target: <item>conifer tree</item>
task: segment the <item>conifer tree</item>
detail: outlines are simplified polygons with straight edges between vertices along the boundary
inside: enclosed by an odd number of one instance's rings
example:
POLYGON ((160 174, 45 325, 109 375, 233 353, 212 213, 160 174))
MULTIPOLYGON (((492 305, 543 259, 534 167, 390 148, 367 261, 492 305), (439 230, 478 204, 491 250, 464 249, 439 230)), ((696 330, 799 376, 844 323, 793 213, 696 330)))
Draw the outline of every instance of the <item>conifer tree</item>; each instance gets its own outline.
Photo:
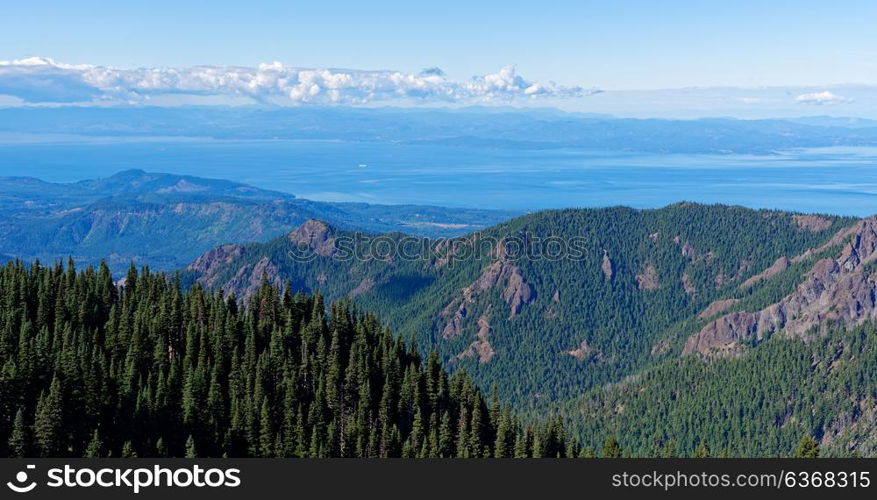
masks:
POLYGON ((34 437, 41 457, 59 457, 63 450, 62 426, 63 406, 59 377, 53 377, 48 392, 41 395, 36 406, 36 414, 34 424, 34 437))
POLYGON ((496 428, 496 438, 494 446, 494 456, 497 458, 508 458, 513 456, 514 450, 514 434, 511 425, 511 417, 508 411, 498 414, 498 422, 496 428))
POLYGON ((26 425, 22 408, 18 408, 15 417, 11 434, 8 445, 10 456, 15 457, 25 457, 29 456, 30 448, 30 438, 28 426, 26 425))
POLYGON ((92 438, 89 442, 86 448, 84 457, 88 458, 98 458, 103 456, 103 443, 99 436, 97 428, 96 430, 95 428, 92 438))
POLYGON ((197 458, 198 456, 195 442, 191 434, 187 438, 185 445, 185 458, 197 458))
POLYGON ((525 432, 518 432, 515 439, 514 450, 514 458, 528 458, 529 456, 527 448, 527 436, 525 432))
POLYGON ((602 451, 602 458, 621 458, 623 454, 620 444, 614 435, 608 437, 604 443, 602 451))
POLYGON ((805 459, 819 458, 819 447, 815 439, 809 436, 805 436, 800 442, 793 455, 794 458, 807 458, 805 459))
POLYGON ((678 457, 678 446, 676 441, 671 439, 665 444, 659 456, 663 458, 674 458, 678 457))

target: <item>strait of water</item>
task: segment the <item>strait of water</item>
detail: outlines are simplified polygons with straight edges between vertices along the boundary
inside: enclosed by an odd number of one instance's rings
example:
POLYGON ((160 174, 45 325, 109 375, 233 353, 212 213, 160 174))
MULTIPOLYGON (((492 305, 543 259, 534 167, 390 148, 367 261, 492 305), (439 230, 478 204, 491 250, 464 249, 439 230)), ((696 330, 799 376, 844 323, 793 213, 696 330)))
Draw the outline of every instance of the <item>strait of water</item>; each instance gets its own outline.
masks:
POLYGON ((232 180, 263 188, 291 192, 299 197, 314 200, 535 210, 547 208, 625 205, 642 208, 657 207, 680 201, 735 204, 753 207, 864 216, 877 213, 877 148, 823 148, 780 152, 772 155, 711 155, 627 153, 572 150, 521 150, 328 141, 219 141, 194 139, 190 140, 109 140, 97 142, 0 143, 0 176, 30 176, 49 181, 64 182, 107 176, 130 168, 232 180))

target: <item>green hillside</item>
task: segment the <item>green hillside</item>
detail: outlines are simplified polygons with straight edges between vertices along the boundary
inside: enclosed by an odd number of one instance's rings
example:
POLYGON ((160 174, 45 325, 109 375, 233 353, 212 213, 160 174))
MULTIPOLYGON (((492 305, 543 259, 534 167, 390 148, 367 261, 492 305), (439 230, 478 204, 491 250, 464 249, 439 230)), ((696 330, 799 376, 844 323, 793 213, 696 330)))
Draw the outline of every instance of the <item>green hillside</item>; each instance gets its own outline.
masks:
POLYGON ((107 266, 76 273, 73 267, 9 264, 0 271, 0 456, 79 457, 236 457, 552 457, 575 456, 580 452, 558 419, 523 427, 517 417, 494 396, 489 402, 465 374, 447 375, 433 354, 425 358, 382 326, 373 315, 360 312, 343 303, 332 304, 327 317, 322 298, 263 286, 247 307, 197 288, 187 292, 165 275, 130 270, 121 289, 116 287, 107 266))
POLYGON ((766 303, 788 292, 819 255, 811 255, 773 277, 742 288, 743 283, 767 269, 780 257, 798 255, 821 245, 852 220, 832 217, 809 219, 782 212, 750 210, 738 207, 678 204, 663 209, 640 211, 625 208, 549 211, 518 218, 485 231, 446 242, 403 239, 402 235, 383 235, 381 239, 427 249, 412 258, 386 259, 377 243, 361 243, 365 258, 340 258, 334 242, 354 240, 355 236, 318 223, 270 242, 204 255, 183 277, 239 295, 250 295, 263 274, 277 284, 289 281, 294 289, 319 290, 332 298, 352 295, 355 302, 374 311, 400 334, 414 337, 422 350, 437 347, 445 364, 453 370, 465 368, 483 388, 497 383, 503 399, 522 409, 537 409, 631 375, 679 355, 684 340, 707 322, 697 315, 717 299, 741 298, 736 307, 766 303), (531 255, 498 255, 494 242, 537 249, 550 238, 558 238, 581 250, 576 258, 535 258, 531 255), (465 241, 488 244, 478 258, 449 259, 450 248, 465 241), (300 246, 319 240, 324 250, 305 263, 293 258, 300 246))
POLYGON ((556 410, 567 417, 576 435, 582 436, 587 444, 596 445, 600 440, 591 438, 599 433, 611 433, 618 436, 622 446, 633 455, 644 456, 667 454, 690 456, 702 444, 717 455, 740 456, 784 456, 805 436, 814 436, 820 441, 823 456, 877 456, 877 341, 877 326, 869 324, 847 332, 835 331, 815 342, 775 338, 769 340, 743 357, 708 361, 694 357, 672 359, 614 384, 592 390, 571 402, 562 404, 556 410))

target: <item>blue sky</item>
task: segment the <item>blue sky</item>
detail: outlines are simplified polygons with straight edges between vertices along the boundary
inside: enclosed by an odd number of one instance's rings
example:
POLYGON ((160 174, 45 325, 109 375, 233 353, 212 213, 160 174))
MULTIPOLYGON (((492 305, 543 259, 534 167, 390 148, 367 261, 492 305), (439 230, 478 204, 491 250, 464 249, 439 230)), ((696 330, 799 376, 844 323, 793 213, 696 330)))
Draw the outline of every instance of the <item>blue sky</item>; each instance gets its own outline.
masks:
MULTIPOLYGON (((636 102, 657 94, 611 94, 616 91, 705 87, 789 87, 783 106, 794 115, 803 95, 828 95, 818 103, 865 110, 858 114, 877 113, 875 95, 851 98, 831 86, 840 84, 877 85, 877 1, 816 2, 812 1, 555 1, 539 2, 491 1, 290 1, 254 0, 246 1, 60 1, 6 2, 0 9, 0 62, 40 56, 71 65, 84 64, 121 68, 183 68, 201 65, 254 67, 276 61, 295 68, 348 68, 366 70, 392 70, 415 76, 424 68, 439 67, 452 82, 466 82, 474 75, 491 75, 512 64, 520 81, 513 91, 522 95, 537 82, 544 101, 569 109, 612 112, 626 107, 615 102, 636 102), (595 89, 608 91, 597 99, 575 97, 576 104, 564 104, 577 89, 595 89)), ((767 98, 743 95, 733 102, 755 104, 767 98)), ((459 84, 452 89, 432 89, 460 98, 459 84)), ((22 85, 23 74, 17 73, 8 88, 22 85)), ((700 96, 691 104, 679 104, 700 109, 700 96)), ((661 106, 673 106, 678 96, 661 106)))
POLYGON ((707 86, 807 85, 841 83, 877 83, 877 1, 601 1, 516 2, 512 1, 298 1, 59 1, 29 0, 25 2, 3 2, 0 19, 0 60, 42 55, 66 62, 124 66, 254 65, 275 60, 295 66, 401 70, 412 73, 436 65, 455 78, 464 78, 513 64, 531 79, 611 89, 644 89, 707 86))

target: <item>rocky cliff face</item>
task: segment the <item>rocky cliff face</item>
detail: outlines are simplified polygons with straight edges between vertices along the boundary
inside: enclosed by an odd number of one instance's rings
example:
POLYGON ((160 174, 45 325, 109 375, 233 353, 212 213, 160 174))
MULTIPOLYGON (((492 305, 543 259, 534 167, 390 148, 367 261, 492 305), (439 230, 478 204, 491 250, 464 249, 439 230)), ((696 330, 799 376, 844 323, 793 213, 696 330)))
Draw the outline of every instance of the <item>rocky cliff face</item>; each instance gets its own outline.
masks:
MULTIPOLYGON (((736 312, 725 315, 707 324, 701 331, 689 338, 684 347, 683 354, 696 353, 718 355, 738 352, 744 343, 759 340, 775 333, 805 338, 824 332, 833 327, 844 328, 860 324, 867 320, 877 320, 877 276, 868 264, 877 258, 877 218, 869 218, 838 232, 822 249, 844 244, 837 257, 821 259, 815 263, 795 291, 778 302, 756 312, 736 312)), ((778 262, 770 268, 788 266, 786 261, 778 262)), ((814 249, 803 254, 808 256, 819 253, 820 249, 814 249)), ((804 260, 800 256, 792 261, 804 260)))
POLYGON ((297 245, 302 249, 310 249, 317 255, 325 257, 333 255, 336 251, 335 244, 334 233, 333 229, 324 222, 317 220, 311 219, 306 221, 288 235, 288 240, 292 243, 297 245))
POLYGON ((465 350, 456 356, 456 359, 464 359, 473 357, 477 357, 480 363, 488 363, 496 353, 489 341, 489 337, 492 332, 492 328, 489 321, 491 308, 489 305, 487 309, 479 318, 477 324, 477 331, 475 335, 476 340, 471 343, 465 350))
POLYGON ((806 214, 798 214, 793 216, 794 223, 803 228, 809 231, 816 232, 822 231, 830 228, 833 222, 828 218, 816 215, 806 214))
POLYGON ((601 265, 601 269, 606 279, 611 281, 614 276, 614 270, 615 266, 613 261, 609 256, 607 251, 605 249, 604 252, 601 265))
POLYGON ((507 283, 502 293, 502 298, 509 307, 510 311, 509 319, 513 318, 519 314, 523 306, 531 303, 535 298, 535 291, 531 285, 526 282, 519 267, 512 266, 509 270, 507 283))
MULTIPOLYGON (((500 296, 509 309, 508 320, 515 318, 525 306, 536 300, 536 289, 528 283, 521 270, 508 259, 504 243, 500 242, 494 252, 496 260, 484 269, 479 277, 464 289, 444 307, 439 316, 444 319, 444 325, 441 329, 443 339, 452 339, 462 334, 467 326, 467 317, 471 316, 474 310, 484 307, 479 299, 496 287, 501 287, 500 296)), ((489 321, 491 307, 489 303, 475 326, 477 341, 471 345, 467 352, 478 352, 480 361, 487 362, 493 357, 493 351, 486 339, 491 330, 489 321)))
POLYGON ((231 244, 220 246, 201 255, 191 264, 186 269, 196 272, 200 274, 199 283, 206 288, 212 288, 219 277, 219 273, 228 265, 243 254, 245 248, 241 245, 231 244))
MULTIPOLYGON (((248 264, 239 261, 246 252, 246 247, 239 245, 223 245, 200 256, 186 269, 197 273, 197 282, 206 288, 213 288, 218 284, 227 295, 233 293, 245 299, 258 290, 264 274, 270 283, 277 285, 281 283, 278 264, 265 255, 256 262, 248 264), (228 276, 229 269, 235 270, 232 276, 228 276)), ((297 252, 305 258, 311 253, 321 256, 332 256, 336 250, 334 243, 334 230, 324 222, 312 219, 306 221, 286 236, 287 240, 297 246, 297 252)), ((372 286, 373 282, 363 281, 358 288, 353 290, 353 294, 362 293, 372 286)))
POLYGON ((740 300, 732 298, 733 299, 721 299, 713 302, 698 315, 698 318, 705 320, 710 318, 731 307, 736 304, 740 300))
POLYGON ((509 307, 509 320, 518 315, 524 306, 533 302, 536 295, 532 286, 526 281, 518 267, 498 261, 485 268, 480 277, 474 282, 462 290, 459 296, 455 298, 442 310, 441 317, 451 316, 442 330, 442 336, 447 339, 452 339, 462 333, 463 321, 468 315, 468 310, 484 292, 491 290, 503 280, 505 284, 501 294, 503 300, 509 307))

